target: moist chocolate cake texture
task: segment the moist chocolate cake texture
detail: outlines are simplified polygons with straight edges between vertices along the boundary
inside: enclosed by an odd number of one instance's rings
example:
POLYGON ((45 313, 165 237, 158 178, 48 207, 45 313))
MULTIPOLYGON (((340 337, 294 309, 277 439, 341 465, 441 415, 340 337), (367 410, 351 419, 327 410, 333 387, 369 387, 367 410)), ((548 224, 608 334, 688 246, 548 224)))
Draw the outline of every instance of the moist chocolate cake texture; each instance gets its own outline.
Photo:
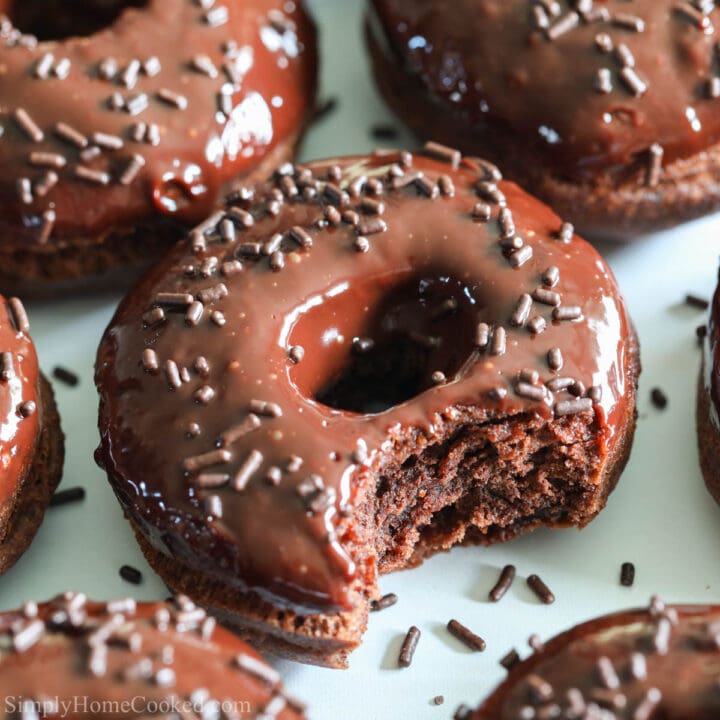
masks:
POLYGON ((278 673, 237 637, 222 629, 188 598, 180 596, 168 603, 139 603, 129 598, 90 603, 83 593, 65 592, 47 603, 26 602, 20 610, 0 613, 0 691, 3 701, 0 717, 24 720, 52 717, 112 719, 117 718, 212 718, 272 720, 300 720, 304 715, 304 705, 284 690, 278 673))
POLYGON ((431 143, 423 154, 396 152, 280 167, 267 184, 239 193, 156 266, 122 302, 103 339, 97 357, 101 443, 97 454, 150 562, 170 586, 191 595, 266 650, 307 661, 341 667, 364 631, 370 600, 378 598, 377 574, 414 565, 430 554, 459 543, 493 543, 539 527, 584 526, 602 509, 628 458, 635 424, 635 393, 639 368, 636 338, 614 278, 601 258, 547 207, 502 178, 494 166, 431 143))
POLYGON ((584 623, 544 643, 534 654, 511 669, 505 682, 475 711, 460 711, 455 717, 459 720, 523 720, 545 718, 576 718, 604 720, 710 720, 720 715, 717 669, 720 658, 720 609, 716 606, 667 606, 655 597, 648 608, 621 612, 584 623))
POLYGON ((459 0, 450 4, 440 0, 372 0, 366 28, 377 82, 390 107, 421 137, 442 140, 501 164, 506 175, 550 204, 558 212, 590 236, 624 238, 672 225, 720 207, 720 59, 718 55, 718 10, 716 2, 658 2, 654 0, 557 1, 515 0, 459 0))
POLYGON ((51 386, 40 372, 35 348, 30 335, 30 324, 22 302, 17 298, 6 299, 0 296, 0 574, 5 573, 28 547, 40 526, 51 497, 60 480, 64 456, 63 437, 51 386))
POLYGON ((315 29, 300 1, 246 0, 220 3, 191 0, 90 0, 0 0, 0 139, 0 163, 4 171, 0 183, 0 287, 14 286, 18 279, 41 281, 86 276, 119 266, 146 264, 180 237, 181 229, 200 221, 238 181, 259 170, 263 178, 273 165, 290 158, 314 107, 316 74, 315 29))

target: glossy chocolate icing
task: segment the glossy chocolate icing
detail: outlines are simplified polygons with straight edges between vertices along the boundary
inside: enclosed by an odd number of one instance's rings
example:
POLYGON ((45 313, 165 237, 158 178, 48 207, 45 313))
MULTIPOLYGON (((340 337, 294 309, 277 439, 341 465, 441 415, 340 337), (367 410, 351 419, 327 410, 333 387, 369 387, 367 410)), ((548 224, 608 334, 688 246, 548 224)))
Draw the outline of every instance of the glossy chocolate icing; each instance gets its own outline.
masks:
MULTIPOLYGON (((403 443, 417 432, 431 442, 443 421, 459 421, 465 408, 482 409, 488 419, 533 412, 549 419, 568 410, 563 401, 594 413, 601 470, 628 413, 629 373, 635 354, 627 313, 613 276, 596 251, 566 228, 560 241, 561 221, 551 210, 511 183, 489 179, 496 171, 467 158, 459 168, 427 156, 392 153, 319 162, 300 168, 285 167, 247 203, 232 198, 220 229, 230 241, 221 241, 215 228, 222 212, 155 266, 121 304, 99 348, 95 375, 101 398, 99 462, 106 468, 118 497, 153 548, 202 573, 301 613, 351 608, 355 580, 371 588, 375 571, 353 555, 353 543, 362 541, 352 510, 361 486, 381 472, 386 457, 402 455, 403 443), (394 341, 404 359, 426 347, 419 375, 401 402, 381 412, 351 412, 353 392, 327 390, 353 362, 361 338, 369 337, 382 349, 394 341), (511 325, 521 293, 535 293, 552 266, 557 267, 562 308, 579 307, 580 319, 553 321, 554 307, 532 301, 526 324, 511 325), (478 322, 505 329, 507 353, 494 352, 502 331, 493 330, 487 348, 476 348, 478 322), (525 262, 502 249, 509 239, 533 256, 525 262), (551 371, 546 355, 555 347, 562 351, 563 368, 551 371), (555 395, 541 384, 561 377, 571 378, 555 395), (520 395, 537 378, 539 401, 520 395), (253 471, 240 476, 241 492, 232 488, 238 473, 249 462, 253 471), (436 371, 444 372, 447 381, 432 385, 436 371), (586 390, 595 401, 573 399, 586 390), (522 370, 530 371, 524 385, 518 382, 522 370)), ((359 395, 398 403, 382 374, 363 381, 350 373, 359 395)), ((390 352, 371 357, 380 365, 390 352)))
POLYGON ((519 720, 523 718, 557 717, 562 718, 606 718, 610 720, 711 720, 720 716, 720 694, 718 687, 720 608, 716 606, 682 606, 665 608, 657 599, 648 610, 634 610, 611 615, 582 624, 548 642, 541 650, 511 670, 507 679, 476 712, 460 716, 471 720, 519 720))
POLYGON ((45 604, 26 603, 22 610, 0 613, 0 691, 3 701, 0 718, 30 718, 39 716, 19 711, 23 701, 45 710, 40 716, 74 718, 213 717, 212 708, 223 702, 224 717, 293 720, 303 716, 298 702, 284 694, 278 675, 254 651, 232 634, 218 627, 187 599, 180 598, 177 603, 137 603, 131 599, 114 600, 107 603, 87 602, 82 594, 66 593, 45 604))
MULTIPOLYGON (((6 299, 0 296, 0 353, 9 353, 11 357, 11 366, 8 379, 0 375, 0 517, 6 518, 13 506, 21 483, 25 478, 34 458, 41 426, 42 410, 39 398, 39 370, 35 347, 28 333, 19 328, 6 299), (25 418, 19 409, 25 403, 33 403, 36 411, 25 418)), ((0 360, 1 372, 5 373, 6 363, 4 357, 0 360)), ((0 538, 4 533, 4 528, 0 527, 0 538)))
POLYGON ((444 111, 452 112, 469 127, 498 127, 528 147, 527 162, 532 162, 533 152, 539 153, 560 176, 582 181, 608 169, 625 169, 657 143, 664 149, 664 161, 689 157, 720 141, 720 127, 717 42, 720 16, 713 2, 706 15, 685 3, 659 2, 655 0, 597 0, 586 3, 512 0, 373 0, 371 31, 393 63, 403 67, 444 111), (623 66, 630 68, 647 88, 641 97, 621 75, 623 66), (608 92, 598 91, 600 69, 607 71, 608 92), (597 35, 607 35, 611 41, 606 50, 599 49, 597 35), (538 11, 547 19, 549 30, 539 29, 538 11), (566 23, 570 29, 551 38, 566 23), (557 8, 556 16, 542 9, 557 8))
MULTIPOLYGON (((142 7, 126 8, 112 25, 92 35, 42 43, 13 29, 9 21, 0 24, 0 167, 0 226, 4 249, 100 238, 114 230, 127 230, 157 217, 193 224, 207 215, 233 180, 251 171, 273 147, 296 138, 313 107, 316 72, 315 31, 299 0, 230 0, 220 3, 198 3, 193 0, 150 0, 142 7), (96 158, 84 159, 80 155, 93 146, 102 148, 96 158), (23 110, 37 128, 28 127, 15 113, 23 110), (135 135, 138 124, 157 127, 135 135), (74 134, 57 130, 58 122, 69 126, 74 134), (77 177, 78 168, 92 170, 92 175, 77 177), (125 106, 114 109, 115 94, 125 106)), ((82 4, 89 17, 109 4, 95 1, 82 4)), ((12 11, 13 1, 0 0, 0 14, 12 11)))

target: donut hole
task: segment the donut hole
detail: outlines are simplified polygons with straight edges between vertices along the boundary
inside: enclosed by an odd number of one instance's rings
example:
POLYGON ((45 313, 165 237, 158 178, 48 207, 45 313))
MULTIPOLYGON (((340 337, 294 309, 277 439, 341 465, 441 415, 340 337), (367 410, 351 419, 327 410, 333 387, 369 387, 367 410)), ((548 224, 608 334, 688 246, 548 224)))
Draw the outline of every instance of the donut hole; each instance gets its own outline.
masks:
POLYGON ((24 33, 33 35, 42 41, 52 41, 75 37, 87 37, 113 25, 125 9, 132 8, 145 8, 150 0, 74 0, 0 0, 0 13, 5 13, 16 28, 24 33))
POLYGON ((466 284, 450 277, 417 275, 388 283, 387 279, 347 288, 328 297, 300 316, 291 333, 290 344, 303 346, 304 360, 291 368, 292 380, 301 393, 317 402, 335 409, 358 414, 380 413, 414 398, 435 385, 455 380, 473 355, 475 330, 478 320, 479 304, 466 284))

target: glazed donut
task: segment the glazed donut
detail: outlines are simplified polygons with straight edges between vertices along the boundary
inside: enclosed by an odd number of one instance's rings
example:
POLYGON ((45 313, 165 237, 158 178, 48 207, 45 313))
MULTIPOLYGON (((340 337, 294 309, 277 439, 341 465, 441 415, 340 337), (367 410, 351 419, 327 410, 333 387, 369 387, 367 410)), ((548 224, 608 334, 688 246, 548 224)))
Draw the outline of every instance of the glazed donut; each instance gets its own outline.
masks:
POLYGON ((639 350, 614 278, 597 253, 545 206, 499 176, 497 168, 431 144, 426 155, 393 152, 280 167, 268 183, 229 198, 226 206, 153 268, 120 305, 100 345, 95 372, 101 400, 99 458, 150 562, 171 587, 191 595, 268 651, 327 665, 342 666, 365 627, 369 600, 377 595, 377 574, 417 564, 424 556, 457 543, 492 543, 541 526, 584 526, 601 510, 626 461, 634 432, 639 350))
POLYGON ((68 717, 117 718, 255 718, 263 720, 299 720, 304 717, 303 706, 283 689, 278 673, 236 636, 215 626, 215 621, 188 599, 180 596, 171 603, 138 603, 128 598, 103 602, 88 602, 84 594, 67 592, 42 605, 27 601, 21 610, 0 613, 0 692, 3 698, 2 718, 68 717))
POLYGON ((720 710, 717 670, 720 653, 718 638, 720 607, 699 605, 668 607, 655 598, 649 608, 621 612, 584 623, 552 639, 530 657, 511 669, 505 682, 475 711, 459 711, 455 717, 459 720, 531 720, 543 718, 591 718, 601 720, 701 720, 718 717, 720 710))
POLYGON ((53 493, 60 481, 64 457, 64 440, 51 386, 39 370, 35 348, 29 334, 29 322, 22 303, 16 298, 6 300, 0 296, 0 574, 6 572, 29 546, 40 525, 53 493))
POLYGON ((594 2, 522 0, 459 0, 451 4, 438 0, 372 0, 367 31, 377 83, 390 106, 419 136, 439 139, 501 163, 506 174, 548 203, 589 237, 623 239, 681 222, 720 207, 720 72, 716 52, 718 12, 715 3, 671 3, 648 0, 594 2))
POLYGON ((712 301, 709 322, 705 336, 702 340, 703 346, 703 358, 698 387, 696 420, 698 436, 700 461, 706 486, 718 503, 720 503, 720 285, 712 301))
POLYGON ((71 279, 97 276, 110 270, 145 265, 181 236, 180 225, 191 226, 205 218, 239 178, 265 177, 271 168, 292 156, 314 105, 316 73, 315 29, 299 0, 228 0, 200 3, 195 0, 0 0, 0 165, 4 170, 0 183, 0 290, 40 291, 72 284, 71 279), (20 32, 25 28, 41 37, 20 32))

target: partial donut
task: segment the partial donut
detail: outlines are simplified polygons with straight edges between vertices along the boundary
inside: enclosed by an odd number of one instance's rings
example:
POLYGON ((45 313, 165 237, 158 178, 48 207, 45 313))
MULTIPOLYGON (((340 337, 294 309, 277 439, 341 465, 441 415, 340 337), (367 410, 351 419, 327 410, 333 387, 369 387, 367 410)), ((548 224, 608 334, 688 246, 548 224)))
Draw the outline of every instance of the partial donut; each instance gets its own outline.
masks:
POLYGON ((718 503, 720 503, 720 286, 715 294, 711 306, 707 331, 702 339, 703 357, 698 386, 696 419, 701 467, 706 486, 718 503))
POLYGON ((314 107, 316 75, 315 29, 300 0, 228 0, 208 3, 191 0, 69 0, 0 0, 0 165, 4 169, 0 183, 0 291, 56 292, 89 275, 100 285, 99 274, 148 264, 180 237, 180 227, 200 222, 239 179, 264 178, 273 166, 292 157, 314 107))
POLYGON ((425 154, 385 153, 280 167, 267 183, 229 198, 226 206, 153 268, 124 300, 104 336, 97 357, 101 443, 97 454, 150 562, 170 586, 187 593, 269 651, 332 666, 343 665, 365 628, 369 601, 377 595, 377 574, 405 567, 457 543, 492 543, 541 526, 584 526, 599 512, 617 481, 632 445, 638 365, 638 343, 612 273, 595 251, 547 208, 499 175, 496 167, 432 144, 425 154))
POLYGON ((476 711, 461 710, 454 716, 459 720, 530 720, 544 718, 596 718, 600 720, 658 720, 662 719, 707 720, 720 716, 720 695, 717 682, 717 670, 720 653, 718 638, 720 610, 717 606, 668 606, 655 598, 648 608, 621 612, 584 623, 552 639, 530 657, 511 669, 507 678, 476 711))
POLYGON ((82 593, 65 592, 47 603, 26 602, 20 610, 0 613, 0 690, 4 703, 0 717, 29 719, 41 717, 146 718, 248 718, 260 720, 302 720, 305 706, 284 690, 278 673, 237 637, 222 629, 188 598, 178 597, 171 603, 139 603, 129 598, 90 603, 82 593))
POLYGON ((594 2, 509 0, 371 0, 367 35, 378 85, 388 104, 420 137, 438 139, 501 163, 507 176, 540 197, 589 237, 624 239, 685 221, 720 207, 720 69, 717 58, 719 16, 715 3, 672 3, 647 0, 594 2))
POLYGON ((64 458, 64 440, 52 389, 48 381, 40 372, 34 345, 29 334, 29 322, 23 305, 16 297, 7 301, 0 296, 0 574, 5 573, 19 558, 29 546, 41 523, 53 493, 60 481, 64 458))

